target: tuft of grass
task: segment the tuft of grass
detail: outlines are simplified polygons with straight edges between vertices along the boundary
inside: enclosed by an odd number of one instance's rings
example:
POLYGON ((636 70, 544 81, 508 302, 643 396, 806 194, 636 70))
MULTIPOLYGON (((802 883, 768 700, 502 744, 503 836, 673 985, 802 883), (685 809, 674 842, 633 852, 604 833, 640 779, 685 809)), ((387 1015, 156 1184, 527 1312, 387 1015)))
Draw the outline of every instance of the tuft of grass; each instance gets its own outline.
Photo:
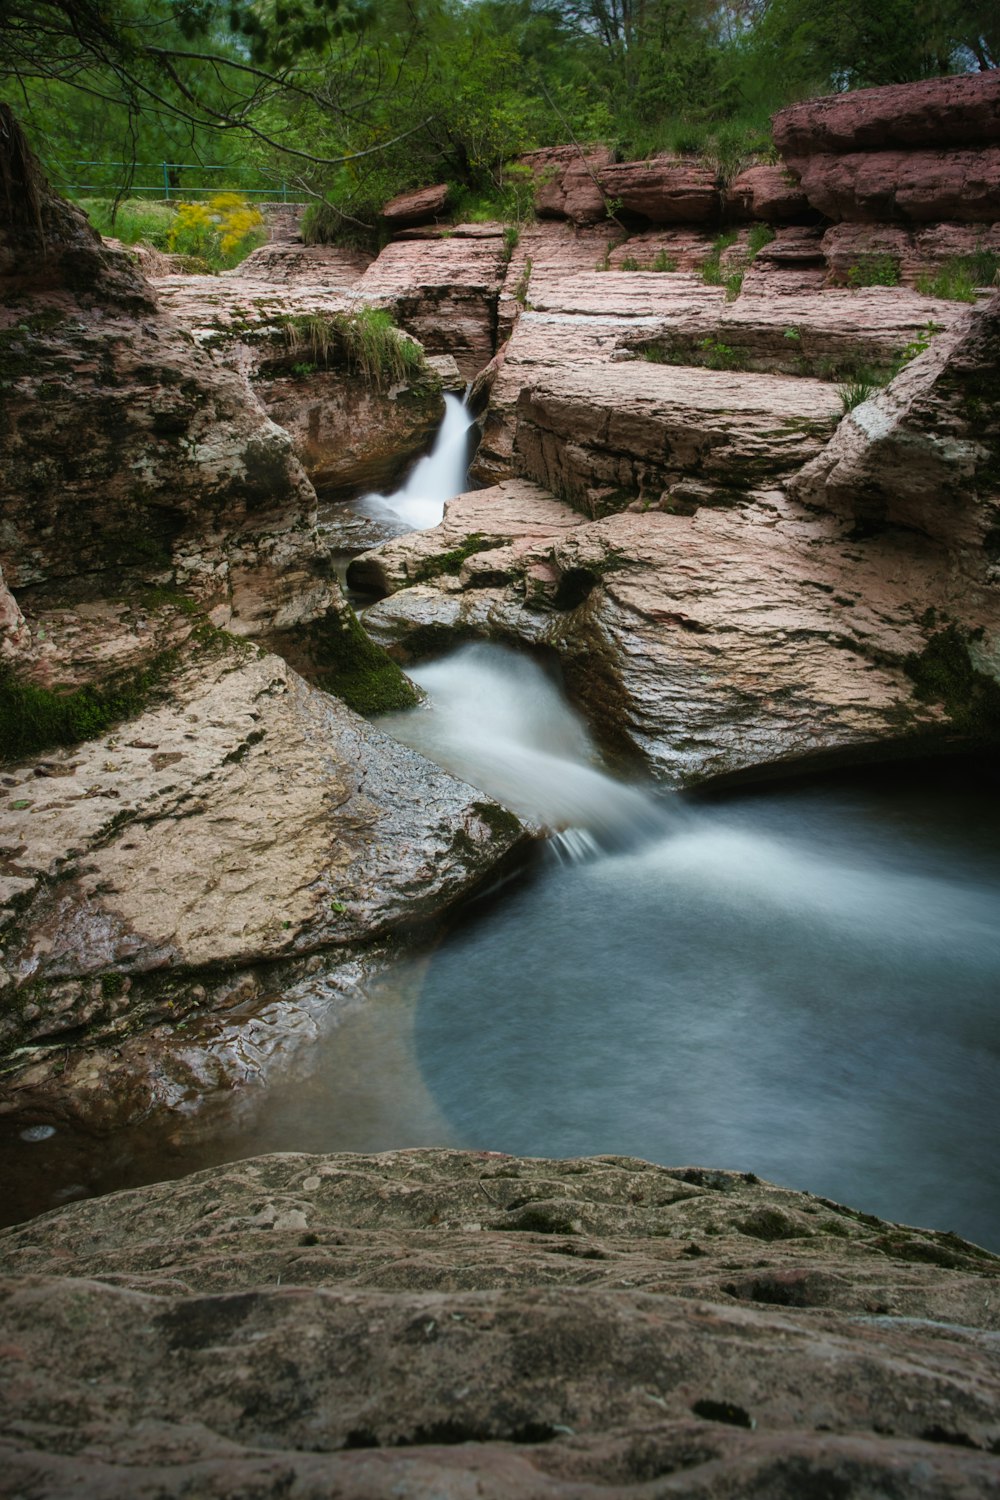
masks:
POLYGON ((900 264, 898 258, 888 253, 873 253, 860 256, 857 262, 847 270, 847 285, 853 289, 872 286, 892 287, 898 285, 900 280, 900 264))
POLYGON ((979 250, 968 255, 952 257, 941 264, 936 271, 922 275, 917 279, 917 289, 924 294, 946 300, 952 300, 971 303, 976 301, 978 290, 995 285, 1000 281, 1000 255, 988 250, 979 250))
POLYGON ((837 389, 845 415, 870 398, 883 386, 884 381, 880 380, 875 372, 862 368, 846 379, 837 389))
POLYGON ((519 243, 520 237, 520 226, 515 223, 509 223, 504 226, 503 236, 504 256, 505 264, 509 262, 519 243))
POLYGON ((527 297, 533 266, 531 257, 526 257, 524 265, 513 292, 514 299, 523 309, 529 306, 527 297))
POLYGON ((675 271, 677 268, 677 261, 665 249, 661 249, 656 256, 651 264, 650 268, 653 272, 664 273, 675 271))
POLYGON ((308 360, 297 359, 292 369, 307 364, 326 367, 332 364, 342 364, 379 389, 419 377, 426 368, 422 349, 418 343, 397 328, 390 313, 382 309, 366 308, 351 314, 309 314, 290 316, 283 323, 287 348, 292 355, 308 354, 308 360))

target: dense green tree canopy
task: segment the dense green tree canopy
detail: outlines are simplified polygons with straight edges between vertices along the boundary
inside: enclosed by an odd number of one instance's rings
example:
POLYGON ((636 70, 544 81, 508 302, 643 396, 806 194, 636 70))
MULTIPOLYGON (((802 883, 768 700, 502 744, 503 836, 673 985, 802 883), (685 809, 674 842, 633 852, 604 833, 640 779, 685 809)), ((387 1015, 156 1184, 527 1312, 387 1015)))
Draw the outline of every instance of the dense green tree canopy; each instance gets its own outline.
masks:
POLYGON ((1000 56, 1000 10, 985 0, 743 0, 81 0, 79 0, 4 0, 0 8, 0 75, 45 159, 208 160, 276 172, 306 193, 331 198, 350 222, 371 223, 372 207, 392 192, 443 176, 472 198, 513 192, 502 163, 523 149, 565 139, 603 139, 626 153, 693 148, 733 166, 767 144, 769 114, 790 100, 814 94, 996 65, 1000 56))

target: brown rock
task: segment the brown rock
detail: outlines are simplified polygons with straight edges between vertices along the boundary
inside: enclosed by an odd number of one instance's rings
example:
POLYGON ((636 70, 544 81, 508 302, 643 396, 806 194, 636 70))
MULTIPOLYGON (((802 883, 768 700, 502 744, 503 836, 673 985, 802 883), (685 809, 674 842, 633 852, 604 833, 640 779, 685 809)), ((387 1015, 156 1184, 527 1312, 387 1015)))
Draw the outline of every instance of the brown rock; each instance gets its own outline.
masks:
POLYGON ((16 301, 68 289, 86 305, 115 307, 137 313, 150 312, 156 305, 150 287, 126 253, 108 248, 89 224, 83 211, 65 201, 52 191, 9 106, 0 103, 0 178, 3 184, 4 212, 0 227, 0 279, 6 299, 16 301))
MULTIPOLYGON (((965 316, 954 328, 932 340, 927 350, 909 364, 892 384, 855 409, 845 419, 825 451, 796 478, 790 488, 809 503, 826 505, 868 527, 901 526, 940 542, 959 561, 964 575, 979 586, 1000 581, 996 549, 996 529, 1000 500, 1000 294, 965 316)), ((974 655, 989 660, 994 646, 988 641, 982 649, 973 646, 974 655)))
POLYGON ((795 471, 821 448, 842 413, 838 395, 828 384, 802 379, 734 374, 633 362, 565 376, 550 383, 539 381, 523 391, 518 402, 514 458, 520 471, 594 517, 636 502, 686 508, 685 480, 691 480, 700 503, 724 503, 737 493, 795 471))
POLYGON ((809 203, 796 178, 782 165, 759 165, 747 169, 735 179, 727 195, 728 200, 738 205, 746 216, 772 224, 784 224, 810 217, 809 203))
POLYGON ((881 222, 927 223, 948 220, 966 223, 992 223, 1000 219, 1000 145, 977 150, 932 150, 857 152, 844 155, 824 154, 786 158, 811 206, 829 218, 881 222))
POLYGON ((775 143, 785 158, 824 153, 883 151, 889 148, 925 148, 932 151, 1000 142, 1000 75, 996 71, 971 73, 849 92, 806 101, 777 112, 772 123, 775 143))
POLYGON ((402 193, 387 202, 382 209, 382 216, 390 229, 422 225, 433 221, 446 212, 449 196, 448 184, 440 184, 402 193))
POLYGON ((544 1163, 484 1153, 412 1151, 369 1157, 267 1156, 171 1183, 66 1208, 0 1237, 4 1268, 5 1474, 19 1493, 119 1495, 301 1495, 413 1493, 465 1497, 695 1496, 713 1500, 888 1491, 943 1500, 997 1493, 996 1259, 953 1237, 908 1230, 731 1172, 659 1168, 626 1157, 544 1163), (781 1224, 781 1238, 759 1238, 754 1224, 781 1224))
POLYGON ((967 257, 985 250, 1000 254, 1000 224, 978 225, 947 223, 908 228, 898 225, 850 223, 844 222, 826 229, 822 237, 822 250, 832 281, 844 284, 852 269, 863 263, 866 257, 889 255, 897 265, 901 284, 914 285, 923 277, 930 276, 956 258, 967 257))
POLYGON ((599 174, 614 158, 605 148, 588 149, 585 153, 575 146, 562 146, 532 152, 518 159, 520 164, 529 168, 536 177, 535 210, 540 218, 563 218, 582 226, 598 224, 607 217, 607 197, 600 184, 599 174))
POLYGON ((399 324, 419 339, 430 354, 453 354, 465 379, 471 379, 494 355, 493 337, 499 293, 506 263, 501 224, 477 227, 477 234, 464 234, 460 225, 452 236, 393 241, 358 281, 357 294, 368 303, 389 308, 399 324))
POLYGON ((657 156, 653 159, 601 167, 598 176, 606 195, 626 212, 640 214, 656 223, 700 224, 716 219, 722 209, 717 178, 713 169, 678 159, 657 156))
POLYGON ((340 499, 372 491, 388 493, 413 460, 427 450, 443 415, 444 405, 439 384, 432 378, 403 383, 384 392, 351 373, 319 367, 303 373, 270 371, 255 381, 255 391, 272 418, 290 435, 294 450, 321 500, 340 499))

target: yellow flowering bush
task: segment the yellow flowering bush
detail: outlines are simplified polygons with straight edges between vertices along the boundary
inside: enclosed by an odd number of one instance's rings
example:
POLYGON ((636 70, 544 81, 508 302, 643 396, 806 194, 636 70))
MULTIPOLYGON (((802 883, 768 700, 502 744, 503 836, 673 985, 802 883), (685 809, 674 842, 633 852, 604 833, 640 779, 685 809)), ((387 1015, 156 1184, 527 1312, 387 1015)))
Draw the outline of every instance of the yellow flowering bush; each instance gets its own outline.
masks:
POLYGON ((235 193, 220 193, 205 202, 179 204, 168 239, 169 251, 197 257, 206 261, 213 270, 228 269, 237 264, 265 239, 264 220, 258 209, 235 193))

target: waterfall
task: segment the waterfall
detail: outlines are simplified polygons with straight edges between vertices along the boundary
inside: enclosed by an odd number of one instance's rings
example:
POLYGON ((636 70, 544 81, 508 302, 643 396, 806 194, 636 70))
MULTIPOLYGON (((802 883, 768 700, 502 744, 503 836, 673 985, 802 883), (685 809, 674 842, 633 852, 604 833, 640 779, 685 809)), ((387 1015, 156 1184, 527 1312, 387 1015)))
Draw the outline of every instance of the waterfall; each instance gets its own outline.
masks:
POLYGON ((641 791, 617 782, 598 768, 598 755, 584 725, 537 661, 495 644, 466 645, 448 657, 411 669, 410 675, 427 692, 427 701, 418 709, 386 719, 382 725, 397 738, 512 809, 525 820, 559 835, 556 853, 569 861, 664 830, 663 811, 641 791))
POLYGON ((357 511, 378 518, 399 519, 411 530, 432 528, 442 520, 445 502, 466 489, 469 458, 468 432, 474 421, 462 401, 453 394, 445 393, 445 414, 430 453, 419 460, 402 487, 390 496, 373 493, 362 497, 356 504, 357 511))

